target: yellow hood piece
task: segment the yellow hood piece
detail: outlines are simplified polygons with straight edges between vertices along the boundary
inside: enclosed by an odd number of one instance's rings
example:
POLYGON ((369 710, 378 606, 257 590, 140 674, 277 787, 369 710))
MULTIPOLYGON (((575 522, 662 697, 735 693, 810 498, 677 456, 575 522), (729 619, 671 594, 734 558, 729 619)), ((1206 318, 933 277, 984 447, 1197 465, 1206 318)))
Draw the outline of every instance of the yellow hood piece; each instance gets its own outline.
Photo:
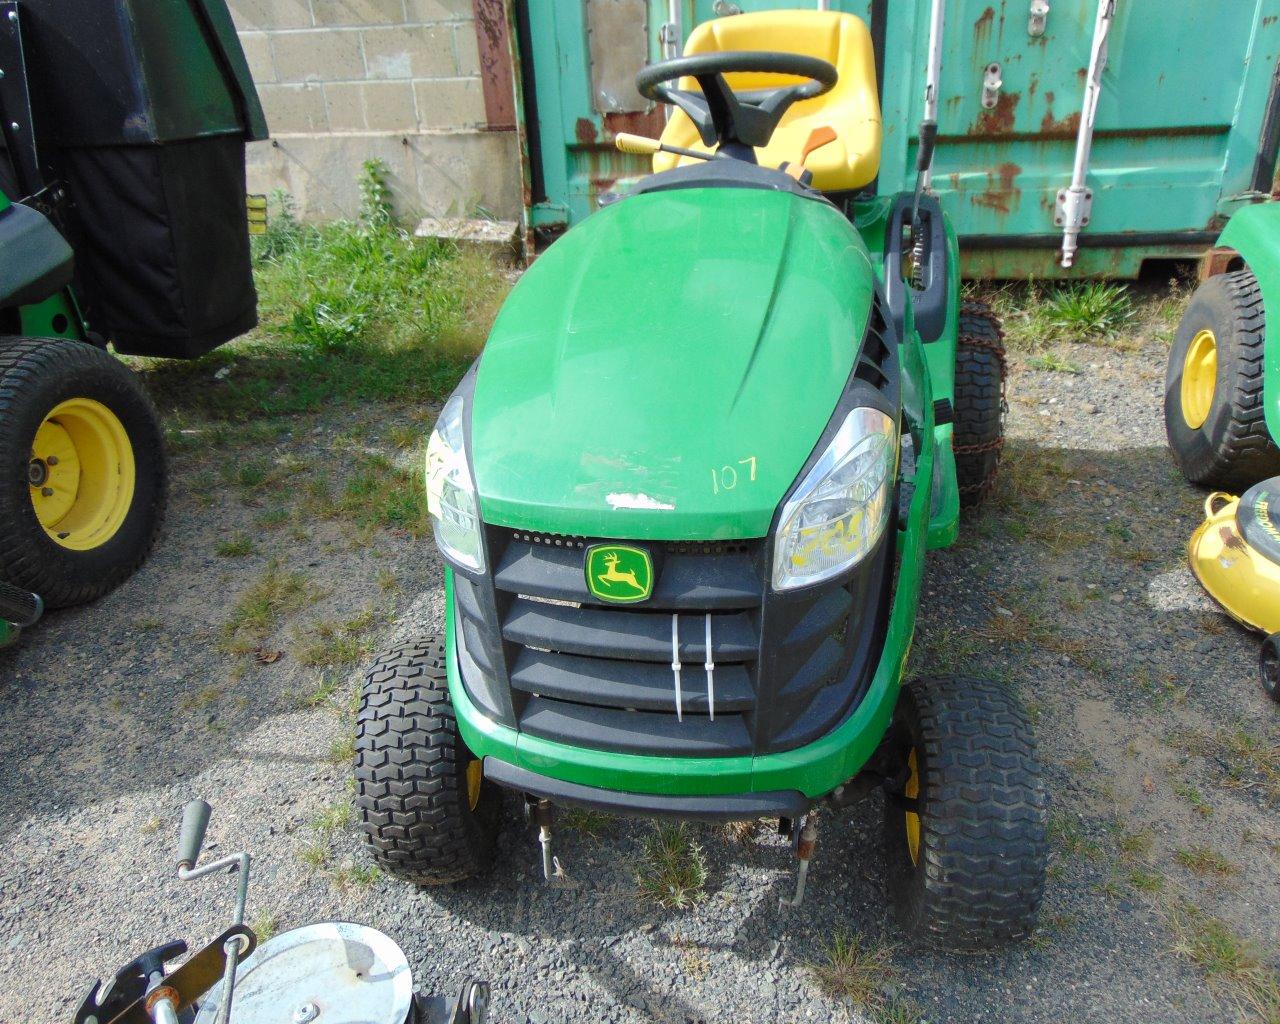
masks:
POLYGON ((1232 617, 1249 627, 1269 634, 1280 632, 1280 476, 1256 485, 1239 498, 1220 492, 1209 495, 1205 505, 1206 521, 1195 531, 1189 543, 1188 550, 1192 571, 1205 589, 1232 617))

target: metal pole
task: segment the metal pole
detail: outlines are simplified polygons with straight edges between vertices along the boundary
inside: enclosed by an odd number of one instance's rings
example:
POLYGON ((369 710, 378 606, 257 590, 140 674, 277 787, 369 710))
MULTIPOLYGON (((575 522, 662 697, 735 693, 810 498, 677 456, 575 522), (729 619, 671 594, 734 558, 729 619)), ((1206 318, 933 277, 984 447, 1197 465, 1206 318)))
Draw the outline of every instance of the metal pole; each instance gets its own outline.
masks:
MULTIPOLYGON (((924 123, 936 125, 937 121, 943 36, 945 25, 945 0, 933 0, 931 11, 929 43, 926 76, 924 123)), ((917 192, 928 190, 931 186, 933 161, 931 152, 927 166, 920 173, 917 192)))
POLYGON ((1088 172, 1098 104, 1102 85, 1102 75, 1107 65, 1109 32, 1115 15, 1116 0, 1099 0, 1094 32, 1089 70, 1084 93, 1071 185, 1058 193, 1055 221, 1064 231, 1061 264, 1065 269, 1073 266, 1080 233, 1091 217, 1092 191, 1085 186, 1088 172))

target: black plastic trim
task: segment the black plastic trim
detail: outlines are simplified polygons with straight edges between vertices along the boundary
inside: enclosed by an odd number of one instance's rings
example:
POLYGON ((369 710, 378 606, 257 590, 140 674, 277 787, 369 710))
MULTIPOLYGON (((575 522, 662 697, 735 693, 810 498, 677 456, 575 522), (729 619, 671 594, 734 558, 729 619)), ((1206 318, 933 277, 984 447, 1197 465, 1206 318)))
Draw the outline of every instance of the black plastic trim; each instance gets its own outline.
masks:
POLYGON ((1253 190, 1263 193, 1270 193, 1273 189, 1278 153, 1280 149, 1280 60, 1278 60, 1274 71, 1267 105, 1263 120, 1253 177, 1253 190))
POLYGON ((484 776, 499 785, 554 802, 584 807, 618 815, 648 817, 669 817, 683 820, 724 821, 751 820, 764 817, 799 818, 809 810, 813 802, 800 791, 787 790, 705 796, 684 796, 638 793, 602 789, 543 776, 490 756, 483 759, 484 776))
MULTIPOLYGON (((1145 232, 1083 233, 1077 243, 1082 248, 1119 248, 1145 246, 1213 244, 1217 239, 1220 232, 1212 230, 1187 230, 1189 231, 1145 232)), ((1006 235, 962 235, 959 240, 961 250, 970 249, 991 250, 1008 249, 1061 249, 1062 234, 1006 235)))
POLYGON ((720 157, 698 163, 678 167, 648 176, 635 185, 626 198, 642 194, 687 188, 732 188, 766 190, 791 193, 802 198, 832 204, 823 194, 807 187, 783 171, 728 157, 720 157))
POLYGON ((73 272, 73 251, 68 243, 47 218, 37 211, 18 203, 14 203, 0 213, 0 307, 20 306, 42 301, 70 284, 73 272))

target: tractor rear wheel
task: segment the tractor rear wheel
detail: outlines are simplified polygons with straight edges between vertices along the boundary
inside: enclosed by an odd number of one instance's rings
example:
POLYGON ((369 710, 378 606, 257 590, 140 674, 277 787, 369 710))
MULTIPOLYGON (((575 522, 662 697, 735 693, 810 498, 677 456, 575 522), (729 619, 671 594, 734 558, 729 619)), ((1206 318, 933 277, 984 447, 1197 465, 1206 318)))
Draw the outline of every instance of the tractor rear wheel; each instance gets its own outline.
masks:
POLYGON ((445 644, 440 636, 430 636, 400 645, 379 658, 366 675, 357 720, 355 755, 356 804, 367 842, 376 861, 390 873, 419 884, 450 884, 484 872, 492 865, 501 818, 501 790, 483 778, 482 761, 468 749, 459 732, 448 689, 445 644))
POLYGON ((115 588, 139 568, 152 549, 161 528, 166 500, 166 461, 158 414, 136 376, 110 353, 83 342, 53 339, 7 338, 0 341, 0 533, 0 578, 40 595, 48 608, 66 607, 94 599, 115 588))
POLYGON ((1193 483, 1237 493, 1280 471, 1280 449, 1269 436, 1265 420, 1263 394, 1265 316, 1258 281, 1250 270, 1242 270, 1211 278, 1196 289, 1174 337, 1167 368, 1164 411, 1167 437, 1184 476, 1193 483))
POLYGON ((955 456, 961 506, 965 508, 974 508, 988 496, 995 484, 1003 442, 1004 386, 1006 366, 1002 328, 998 319, 986 304, 975 300, 965 300, 960 313, 956 360, 953 452, 955 456))
POLYGON ((885 793, 885 841, 888 885, 897 916, 908 932, 938 944, 963 949, 981 949, 1027 936, 1034 926, 1044 889, 1048 854, 1047 835, 1048 803, 1028 716, 1014 697, 992 682, 962 678, 926 678, 903 687, 890 737, 892 762, 900 767, 894 792, 885 793))

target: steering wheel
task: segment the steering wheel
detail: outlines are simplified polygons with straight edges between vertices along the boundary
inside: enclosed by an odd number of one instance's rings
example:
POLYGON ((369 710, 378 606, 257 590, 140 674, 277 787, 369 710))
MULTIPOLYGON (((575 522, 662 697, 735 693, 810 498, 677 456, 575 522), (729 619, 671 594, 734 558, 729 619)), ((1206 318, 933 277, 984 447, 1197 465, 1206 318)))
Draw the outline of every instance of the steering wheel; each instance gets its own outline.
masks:
POLYGON ((675 58, 647 66, 638 73, 635 85, 645 99, 675 104, 689 116, 707 147, 718 145, 730 155, 755 162, 752 147, 765 146, 791 104, 823 95, 833 88, 839 75, 835 67, 827 61, 801 54, 763 51, 721 51, 675 58), (746 72, 783 74, 798 77, 806 81, 774 88, 734 92, 723 75, 746 72), (678 88, 669 84, 690 76, 697 81, 701 91, 678 88))

